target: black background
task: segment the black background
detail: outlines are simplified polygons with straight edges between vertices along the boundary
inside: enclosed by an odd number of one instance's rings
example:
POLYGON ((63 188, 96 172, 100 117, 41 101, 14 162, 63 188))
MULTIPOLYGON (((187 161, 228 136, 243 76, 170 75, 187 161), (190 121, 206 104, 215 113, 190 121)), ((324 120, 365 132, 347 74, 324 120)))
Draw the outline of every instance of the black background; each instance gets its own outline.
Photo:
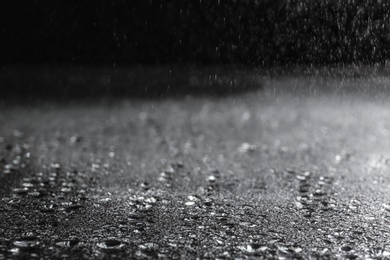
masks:
POLYGON ((96 0, 92 1, 46 0, 24 1, 16 0, 0 2, 1 30, 0 34, 1 40, 0 56, 3 64, 86 64, 90 65, 187 64, 242 64, 248 66, 270 66, 288 64, 320 64, 363 63, 368 64, 386 61, 390 56, 389 4, 385 1, 289 1, 217 0, 213 1, 151 0, 112 1, 96 0))

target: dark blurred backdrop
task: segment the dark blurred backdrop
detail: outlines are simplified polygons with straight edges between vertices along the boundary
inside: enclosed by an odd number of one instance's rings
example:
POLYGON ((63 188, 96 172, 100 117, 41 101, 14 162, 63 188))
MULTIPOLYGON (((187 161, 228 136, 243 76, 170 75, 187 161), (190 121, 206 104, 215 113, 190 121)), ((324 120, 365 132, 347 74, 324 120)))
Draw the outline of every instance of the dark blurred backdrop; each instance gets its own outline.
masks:
POLYGON ((204 0, 184 1, 180 0, 9 0, 0 2, 0 62, 2 66, 0 73, 0 97, 11 96, 17 99, 23 96, 59 96, 64 98, 78 96, 161 96, 167 93, 187 92, 190 88, 200 92, 211 90, 224 93, 235 89, 258 88, 258 81, 251 76, 249 80, 235 70, 222 71, 221 68, 265 69, 286 66, 294 67, 305 66, 333 66, 387 64, 390 57, 390 3, 383 0, 204 0), (207 72, 200 71, 211 67, 207 72))
POLYGON ((373 63, 386 61, 390 56, 390 5, 387 1, 369 0, 324 0, 318 1, 300 0, 197 0, 193 1, 171 0, 100 0, 86 1, 64 0, 10 0, 0 2, 1 29, 0 33, 1 41, 0 55, 2 63, 9 64, 21 63, 34 64, 60 63, 73 64, 110 64, 114 63, 127 65, 144 64, 186 63, 199 64, 239 64, 261 66, 296 63, 330 64, 328 63, 373 63))

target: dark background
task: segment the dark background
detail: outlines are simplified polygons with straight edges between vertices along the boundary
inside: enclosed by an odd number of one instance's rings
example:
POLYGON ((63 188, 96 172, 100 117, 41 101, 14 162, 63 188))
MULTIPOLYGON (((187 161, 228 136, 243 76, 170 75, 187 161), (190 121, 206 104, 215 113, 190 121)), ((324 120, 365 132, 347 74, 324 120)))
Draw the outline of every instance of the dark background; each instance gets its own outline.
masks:
POLYGON ((386 64, 390 57, 390 5, 387 1, 331 0, 314 1, 280 0, 200 0, 194 1, 172 0, 96 0, 86 1, 64 0, 16 0, 0 2, 0 63, 2 67, 0 74, 1 96, 16 99, 26 97, 51 97, 134 96, 159 97, 171 93, 188 93, 194 90, 201 93, 208 91, 223 93, 250 88, 260 88, 252 76, 247 80, 236 80, 237 71, 230 68, 239 68, 242 72, 250 69, 273 70, 282 67, 294 68, 307 67, 342 67, 350 65, 379 66, 386 64), (236 82, 234 86, 228 82, 236 82))
POLYGON ((297 63, 301 64, 370 63, 383 62, 389 58, 390 53, 389 4, 385 1, 329 1, 289 1, 219 0, 211 1, 203 0, 193 1, 171 0, 118 0, 114 1, 96 0, 92 1, 46 0, 24 1, 1 1, 1 61, 6 64, 83 64, 104 65, 113 63, 127 65, 150 64, 155 65, 171 63, 212 64, 241 64, 251 66, 269 66, 297 63))

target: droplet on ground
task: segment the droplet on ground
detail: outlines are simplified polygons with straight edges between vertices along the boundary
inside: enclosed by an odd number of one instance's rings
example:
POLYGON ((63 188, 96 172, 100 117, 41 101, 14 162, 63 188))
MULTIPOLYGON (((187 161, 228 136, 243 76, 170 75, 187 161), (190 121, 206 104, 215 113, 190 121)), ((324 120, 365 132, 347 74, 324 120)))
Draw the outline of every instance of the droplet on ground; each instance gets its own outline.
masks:
POLYGON ((139 245, 139 251, 136 252, 136 255, 143 258, 154 259, 158 258, 159 253, 158 248, 159 250, 159 245, 156 243, 143 243, 145 244, 139 245))
POLYGON ((107 198, 103 198, 98 200, 99 203, 107 203, 111 201, 112 199, 108 197, 107 198))
POLYGON ((237 148, 238 152, 243 154, 246 153, 253 152, 257 150, 257 146, 255 144, 243 143, 237 148))
POLYGON ((57 242, 56 245, 60 247, 67 248, 72 248, 77 246, 80 242, 79 240, 75 239, 71 240, 65 240, 57 242))
POLYGON ((21 248, 27 249, 30 248, 34 248, 38 246, 39 244, 39 242, 36 237, 24 237, 16 239, 13 243, 13 245, 18 247, 21 248))
POLYGON ((26 193, 30 190, 29 189, 25 187, 23 188, 14 188, 12 191, 17 194, 28 194, 26 193))
POLYGON ((243 252, 243 253, 251 255, 251 254, 255 254, 257 252, 262 252, 267 250, 268 248, 267 246, 263 246, 259 244, 255 243, 251 243, 253 244, 249 244, 237 247, 243 252))
POLYGON ((104 241, 98 243, 97 246, 98 247, 105 250, 118 250, 122 249, 125 245, 125 244, 118 240, 112 239, 104 241))
POLYGON ((189 194, 188 199, 191 201, 198 201, 199 200, 196 196, 190 195, 189 194))
POLYGON ((188 206, 194 206, 195 204, 195 202, 193 201, 189 201, 185 202, 185 205, 188 206))
POLYGON ((160 246, 156 243, 145 243, 139 246, 139 248, 140 250, 145 251, 157 250, 159 247, 160 246))
POLYGON ((216 181, 216 177, 214 176, 210 176, 207 178, 208 182, 213 183, 216 181))

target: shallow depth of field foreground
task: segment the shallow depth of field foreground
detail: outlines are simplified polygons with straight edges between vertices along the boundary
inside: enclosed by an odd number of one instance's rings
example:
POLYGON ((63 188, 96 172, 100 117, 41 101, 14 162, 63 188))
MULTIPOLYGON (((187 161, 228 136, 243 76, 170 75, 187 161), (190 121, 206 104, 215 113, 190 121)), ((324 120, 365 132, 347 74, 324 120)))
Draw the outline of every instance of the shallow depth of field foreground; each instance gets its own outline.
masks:
POLYGON ((65 259, 163 258, 172 259, 216 258, 276 258, 280 259, 355 258, 381 258, 390 256, 390 118, 389 79, 380 76, 361 79, 347 78, 295 77, 264 80, 264 88, 258 91, 220 98, 207 96, 150 100, 134 99, 104 102, 21 105, 2 105, 0 116, 0 259, 16 258, 65 259))

